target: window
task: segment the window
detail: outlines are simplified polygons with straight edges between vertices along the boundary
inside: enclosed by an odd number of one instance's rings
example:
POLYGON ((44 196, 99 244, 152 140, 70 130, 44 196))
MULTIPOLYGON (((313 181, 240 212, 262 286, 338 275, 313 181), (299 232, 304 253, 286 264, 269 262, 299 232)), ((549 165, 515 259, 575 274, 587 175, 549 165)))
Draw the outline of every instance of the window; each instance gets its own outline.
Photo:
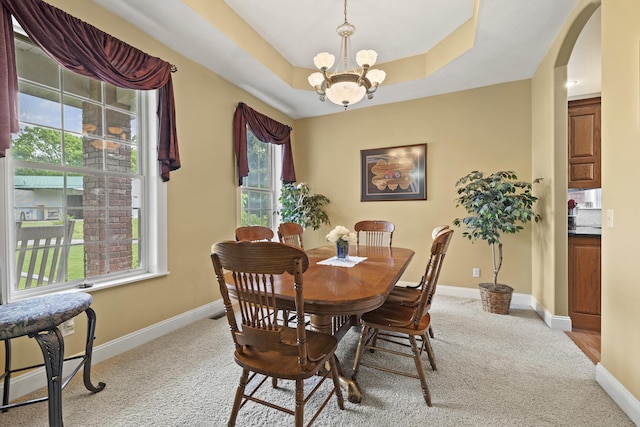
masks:
POLYGON ((0 164, 2 185, 4 190, 2 219, 7 235, 14 236, 2 249, 3 293, 11 299, 78 286, 111 285, 166 271, 165 193, 164 186, 158 186, 157 164, 154 160, 155 148, 146 141, 155 141, 156 118, 152 112, 155 106, 155 91, 139 91, 121 88, 82 76, 60 67, 26 37, 16 34, 16 58, 18 75, 20 132, 14 135, 11 150, 0 164), (62 235, 56 239, 48 239, 54 228, 62 235), (41 265, 46 254, 46 265, 41 265))
POLYGON ((274 212, 280 189, 280 180, 279 182, 281 158, 279 154, 281 150, 280 146, 262 142, 256 138, 247 126, 247 157, 249 165, 249 173, 241 187, 241 219, 240 224, 244 226, 253 225, 260 225, 275 229, 277 225, 277 218, 274 212))

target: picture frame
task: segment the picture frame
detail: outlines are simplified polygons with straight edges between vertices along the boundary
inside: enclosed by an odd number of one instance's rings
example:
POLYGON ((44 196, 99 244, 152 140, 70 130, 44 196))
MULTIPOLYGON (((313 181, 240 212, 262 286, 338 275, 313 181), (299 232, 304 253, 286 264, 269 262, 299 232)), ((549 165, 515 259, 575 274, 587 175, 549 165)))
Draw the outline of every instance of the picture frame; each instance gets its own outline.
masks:
POLYGON ((382 148, 361 150, 361 201, 388 201, 411 200, 426 200, 426 166, 427 144, 415 144, 382 148))

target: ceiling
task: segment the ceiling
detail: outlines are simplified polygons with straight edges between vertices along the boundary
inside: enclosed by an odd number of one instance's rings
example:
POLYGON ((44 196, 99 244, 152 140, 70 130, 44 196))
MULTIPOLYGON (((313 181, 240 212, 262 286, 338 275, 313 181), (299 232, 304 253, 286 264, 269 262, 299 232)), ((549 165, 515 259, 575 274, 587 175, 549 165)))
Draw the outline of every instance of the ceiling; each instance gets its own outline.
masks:
MULTIPOLYGON (((348 109, 357 109, 501 83, 531 78, 577 0, 479 0, 477 11, 473 0, 349 0, 346 18, 358 29, 352 38, 352 52, 365 48, 378 51, 378 67, 387 71, 387 78, 370 101, 366 99, 348 109), (467 33, 468 47, 458 50, 443 62, 441 52, 453 52, 454 49, 436 51, 437 47, 450 46, 467 33), (424 64, 424 71, 408 72, 417 68, 408 64, 424 64)), ((204 66, 294 119, 337 113, 343 108, 328 102, 320 102, 312 88, 306 84, 306 76, 313 71, 313 55, 324 50, 337 55, 341 42, 334 29, 344 21, 344 0, 135 0, 92 0, 131 23, 159 41, 204 66)), ((596 36, 583 37, 573 52, 587 58, 569 65, 569 80, 579 80, 570 73, 580 74, 580 85, 588 79, 596 79, 599 92, 599 57, 594 62, 591 45, 597 44, 599 54, 599 20, 590 29, 596 36), (597 64, 598 74, 594 78, 591 65, 585 68, 584 64, 597 64)), ((575 96, 582 89, 577 85, 569 91, 575 96)))

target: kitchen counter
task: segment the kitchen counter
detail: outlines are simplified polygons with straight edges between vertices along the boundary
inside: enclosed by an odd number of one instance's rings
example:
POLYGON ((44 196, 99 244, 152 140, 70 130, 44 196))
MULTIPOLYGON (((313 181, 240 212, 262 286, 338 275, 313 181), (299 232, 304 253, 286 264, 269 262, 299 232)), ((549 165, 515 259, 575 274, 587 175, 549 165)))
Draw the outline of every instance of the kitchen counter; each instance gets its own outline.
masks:
POLYGON ((581 236, 594 237, 592 236, 601 237, 601 227, 581 226, 577 226, 575 230, 568 230, 568 235, 571 236, 577 236, 577 237, 581 236))

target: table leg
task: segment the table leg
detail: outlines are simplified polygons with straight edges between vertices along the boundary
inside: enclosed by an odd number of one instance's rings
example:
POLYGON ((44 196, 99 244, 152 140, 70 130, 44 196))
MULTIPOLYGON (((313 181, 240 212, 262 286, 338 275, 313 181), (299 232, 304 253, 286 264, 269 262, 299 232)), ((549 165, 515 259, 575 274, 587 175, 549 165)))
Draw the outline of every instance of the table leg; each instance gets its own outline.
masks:
MULTIPOLYGON (((341 325, 334 325, 333 316, 327 316, 310 314, 310 325, 312 330, 328 334, 335 335, 340 339, 344 335, 344 331, 349 328, 351 324, 351 320, 341 325)), ((341 366, 339 359, 334 354, 334 357, 338 371, 340 384, 346 393, 348 401, 354 403, 360 403, 362 399, 362 394, 358 382, 344 375, 341 366)))
POLYGON ((325 333, 326 334, 333 335, 332 320, 332 316, 328 316, 311 314, 309 316, 311 329, 317 332, 325 333))

